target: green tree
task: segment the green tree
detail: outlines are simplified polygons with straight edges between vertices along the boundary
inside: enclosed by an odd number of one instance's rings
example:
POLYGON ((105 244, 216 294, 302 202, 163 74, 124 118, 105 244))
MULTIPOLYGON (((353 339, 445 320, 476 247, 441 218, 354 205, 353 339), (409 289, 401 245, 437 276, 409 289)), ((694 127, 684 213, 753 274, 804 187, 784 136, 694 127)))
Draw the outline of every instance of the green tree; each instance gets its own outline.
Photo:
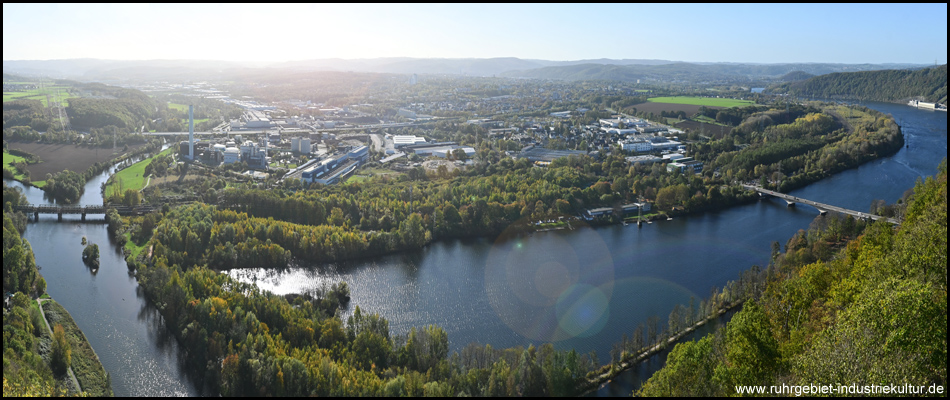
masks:
POLYGON ((726 328, 725 353, 725 362, 717 366, 715 372, 716 379, 728 388, 737 385, 768 385, 774 378, 773 373, 779 369, 780 356, 777 343, 772 335, 768 318, 759 305, 754 300, 750 300, 743 305, 743 309, 733 317, 726 328))
POLYGON ((56 324, 53 330, 53 338, 50 363, 52 368, 57 374, 64 374, 71 364, 71 355, 72 351, 65 334, 64 328, 60 324, 56 324))

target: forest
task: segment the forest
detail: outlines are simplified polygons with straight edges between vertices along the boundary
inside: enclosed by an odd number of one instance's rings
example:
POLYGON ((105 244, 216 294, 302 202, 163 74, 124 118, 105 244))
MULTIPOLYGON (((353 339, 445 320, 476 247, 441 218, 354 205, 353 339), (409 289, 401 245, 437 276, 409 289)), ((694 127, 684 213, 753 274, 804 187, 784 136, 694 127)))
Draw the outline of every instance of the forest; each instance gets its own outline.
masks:
POLYGON ((904 222, 896 229, 880 221, 868 226, 856 239, 843 240, 858 228, 851 222, 826 226, 823 230, 801 231, 785 244, 785 253, 775 256, 765 283, 726 326, 700 340, 678 344, 669 355, 666 366, 649 379, 636 394, 646 396, 736 396, 736 385, 812 385, 823 384, 858 385, 947 385, 947 166, 944 158, 937 176, 918 181, 905 205, 904 222))
POLYGON ((58 383, 52 368, 63 358, 56 359, 42 352, 43 344, 48 347, 52 340, 47 332, 46 324, 41 315, 35 301, 30 299, 46 291, 46 282, 38 271, 31 246, 26 240, 21 238, 21 233, 25 228, 25 217, 20 223, 10 216, 17 215, 12 210, 13 205, 26 203, 25 196, 4 184, 3 191, 4 208, 3 217, 3 285, 4 293, 12 293, 12 307, 3 313, 3 349, 4 353, 3 380, 3 392, 5 396, 61 396, 67 393, 66 388, 58 383))
POLYGON ((939 66, 914 70, 888 70, 835 73, 813 77, 806 80, 777 85, 767 88, 770 93, 786 93, 793 96, 816 98, 837 98, 858 99, 872 101, 905 102, 910 99, 918 99, 929 102, 947 103, 947 64, 939 66))

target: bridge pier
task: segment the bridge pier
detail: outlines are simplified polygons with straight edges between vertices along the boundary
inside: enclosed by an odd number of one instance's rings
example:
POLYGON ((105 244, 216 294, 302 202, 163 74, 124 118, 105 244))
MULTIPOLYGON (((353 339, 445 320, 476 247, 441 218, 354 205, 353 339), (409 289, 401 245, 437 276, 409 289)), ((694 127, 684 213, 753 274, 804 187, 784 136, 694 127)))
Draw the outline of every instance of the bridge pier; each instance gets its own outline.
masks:
POLYGON ((786 199, 787 207, 793 207, 797 204, 793 201, 791 201, 786 199))
POLYGON ((828 210, 818 209, 819 213, 823 216, 827 214, 828 210))
POLYGON ((59 212, 58 215, 58 221, 62 221, 63 214, 61 213, 63 212, 59 212))
POLYGON ((82 222, 83 221, 87 220, 86 219, 86 214, 84 211, 81 215, 82 222))
POLYGON ((38 217, 39 213, 38 211, 34 211, 34 222, 38 222, 38 217))

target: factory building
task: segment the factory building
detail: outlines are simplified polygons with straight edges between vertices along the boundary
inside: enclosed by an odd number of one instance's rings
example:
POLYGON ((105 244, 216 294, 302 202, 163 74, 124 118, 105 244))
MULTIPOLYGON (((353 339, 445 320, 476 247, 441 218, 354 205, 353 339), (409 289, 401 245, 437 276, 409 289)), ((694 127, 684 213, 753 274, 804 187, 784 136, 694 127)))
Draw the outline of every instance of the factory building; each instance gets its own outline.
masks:
POLYGON ((223 152, 223 163, 228 164, 234 163, 240 161, 241 157, 240 149, 233 147, 228 147, 223 152))
POLYGON ((394 135, 393 138, 394 147, 399 148, 399 147, 410 146, 418 144, 425 144, 426 140, 425 138, 412 135, 394 135))
POLYGON ((703 163, 695 160, 684 161, 680 160, 678 161, 667 164, 667 171, 670 172, 687 170, 691 170, 695 173, 702 173, 703 163))
POLYGON ((267 165, 267 161, 266 150, 267 152, 266 141, 264 147, 262 147, 252 141, 246 140, 240 147, 240 159, 244 162, 251 168, 262 169, 266 169, 267 165))
POLYGON ((306 182, 313 182, 328 185, 336 183, 354 171, 358 166, 363 164, 368 158, 368 146, 360 146, 349 151, 349 152, 332 156, 324 160, 312 164, 302 171, 301 176, 302 180, 306 182))
POLYGON ((291 139, 291 151, 294 152, 304 154, 309 154, 311 151, 311 142, 309 137, 305 138, 301 137, 295 137, 291 139))
POLYGON ((653 150, 653 145, 651 142, 644 139, 625 139, 623 140, 618 140, 618 142, 621 146, 622 150, 627 151, 648 152, 653 150))
POLYGON ((588 154, 584 151, 566 150, 557 150, 541 148, 539 147, 530 146, 522 150, 523 151, 516 157, 521 158, 526 158, 531 161, 536 162, 545 162, 549 163, 558 158, 567 157, 573 155, 583 155, 588 154))
POLYGON ((475 156, 475 148, 459 146, 456 142, 435 142, 433 143, 421 144, 403 147, 405 151, 414 153, 414 154, 425 157, 430 156, 435 156, 443 158, 447 158, 448 154, 453 152, 457 149, 462 149, 468 157, 475 156))

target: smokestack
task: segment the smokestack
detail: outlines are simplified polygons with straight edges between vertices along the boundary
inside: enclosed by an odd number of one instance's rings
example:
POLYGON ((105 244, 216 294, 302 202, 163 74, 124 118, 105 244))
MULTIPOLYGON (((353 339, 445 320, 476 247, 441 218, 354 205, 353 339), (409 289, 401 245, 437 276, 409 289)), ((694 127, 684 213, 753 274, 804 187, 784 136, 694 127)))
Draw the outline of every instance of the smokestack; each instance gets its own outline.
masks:
POLYGON ((189 157, 192 161, 195 159, 194 150, 194 130, 193 109, 193 105, 189 105, 189 157))

